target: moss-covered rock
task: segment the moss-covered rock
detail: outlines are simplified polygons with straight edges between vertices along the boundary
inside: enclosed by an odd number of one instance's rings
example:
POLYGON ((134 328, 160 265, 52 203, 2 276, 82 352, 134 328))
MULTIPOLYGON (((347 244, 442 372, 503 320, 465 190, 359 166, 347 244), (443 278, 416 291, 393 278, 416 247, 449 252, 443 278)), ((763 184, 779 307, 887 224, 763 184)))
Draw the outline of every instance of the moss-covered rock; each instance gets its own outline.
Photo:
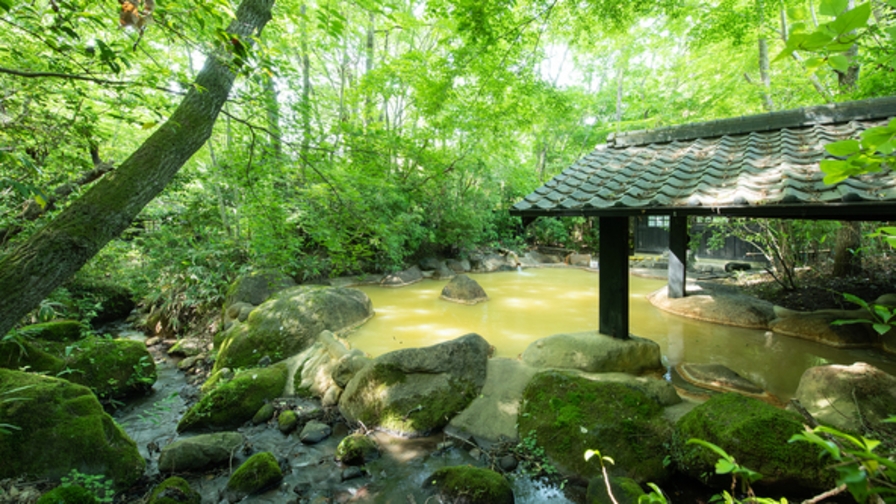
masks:
POLYGON ((180 477, 174 476, 166 479, 154 488, 147 504, 201 504, 201 495, 196 491, 192 489, 187 481, 180 477))
POLYGON ((178 424, 177 431, 182 432, 200 429, 225 429, 234 428, 252 419, 265 402, 278 397, 283 393, 288 378, 288 370, 285 364, 281 363, 269 367, 251 369, 237 375, 230 381, 221 385, 213 390, 187 411, 178 424))
POLYGON ((219 433, 202 434, 173 442, 161 449, 158 465, 159 471, 165 473, 202 470, 229 462, 243 445, 243 436, 237 432, 217 432, 219 433))
POLYGON ((610 477, 610 484, 614 499, 611 499, 607 491, 606 484, 603 476, 590 479, 587 489, 585 502, 588 504, 638 504, 640 496, 645 495, 644 491, 636 481, 630 478, 618 477, 610 477))
POLYGON ((675 427, 672 445, 672 456, 678 470, 704 482, 722 488, 730 485, 730 476, 715 476, 714 466, 720 457, 703 446, 686 443, 691 438, 701 439, 717 445, 733 456, 740 465, 761 473, 765 477, 754 485, 783 488, 792 492, 805 491, 819 491, 832 487, 832 471, 824 469, 828 461, 819 459, 818 448, 807 443, 787 443, 791 436, 804 430, 801 419, 795 414, 774 407, 758 400, 731 393, 713 397, 680 418, 675 427))
POLYGON ((443 501, 470 504, 512 504, 514 500, 513 492, 509 483, 503 476, 496 472, 488 469, 466 466, 442 467, 424 480, 424 488, 435 489, 441 497, 443 501))
POLYGON ((641 482, 661 482, 667 475, 663 462, 672 430, 663 414, 663 409, 657 401, 636 388, 623 383, 593 381, 571 372, 545 371, 534 376, 525 389, 519 421, 520 437, 534 437, 550 459, 561 471, 591 478, 601 474, 600 465, 595 461, 584 461, 584 452, 589 449, 596 449, 616 462, 610 469, 612 475, 625 476, 641 482))
POLYGON ((250 273, 235 280, 228 289, 225 300, 225 308, 238 303, 245 303, 253 305, 260 305, 273 294, 284 289, 293 287, 297 284, 292 278, 278 271, 272 270, 264 270, 250 273))
POLYGON ((157 377, 155 363, 142 342, 123 339, 113 339, 91 336, 74 342, 56 341, 45 341, 24 337, 14 341, 7 341, 0 344, 0 367, 15 369, 27 367, 31 371, 49 374, 89 387, 101 399, 118 399, 145 392, 151 388, 157 377))
POLYGON ((59 379, 11 370, 0 369, 0 398, 7 399, 16 398, 20 400, 0 402, 0 424, 14 425, 21 429, 9 436, 5 436, 0 446, 0 479, 25 475, 38 478, 59 479, 74 469, 85 474, 102 474, 114 481, 116 488, 127 488, 142 476, 146 464, 138 451, 136 445, 104 410, 97 399, 88 388, 59 379))
POLYGON ((443 427, 478 395, 485 381, 489 344, 478 334, 469 334, 456 339, 429 347, 394 351, 380 356, 352 377, 339 401, 340 411, 347 420, 403 436, 412 437, 428 435, 443 427))
POLYGON ((326 330, 337 333, 357 327, 373 316, 372 304, 366 294, 356 289, 315 286, 298 286, 277 293, 250 313, 245 323, 235 323, 216 341, 219 351, 215 366, 216 370, 225 367, 233 368, 257 365, 259 359, 266 355, 277 361, 299 353, 311 346, 320 332, 326 330))
POLYGON ((558 334, 539 339, 528 346, 521 356, 524 363, 536 368, 557 368, 574 369, 594 373, 621 372, 637 375, 649 371, 665 370, 661 360, 660 346, 655 342, 644 338, 634 337, 624 340, 601 334, 596 331, 578 333, 558 334))
POLYGON ((278 428, 282 433, 287 434, 295 430, 298 425, 298 416, 294 410, 283 410, 278 416, 278 428))
POLYGON ((225 367, 217 370, 212 373, 200 387, 200 392, 203 394, 207 394, 219 385, 224 383, 233 378, 234 374, 230 368, 225 367))
POLYGON ((18 332, 35 339, 61 342, 81 340, 82 332, 82 324, 76 320, 57 320, 36 324, 29 325, 19 329, 18 332))
POLYGON ((256 413, 251 420, 253 425, 258 425, 266 422, 273 418, 275 411, 273 404, 268 402, 263 405, 256 413))
POLYGON ((73 485, 68 486, 59 486, 48 492, 39 498, 36 504, 97 504, 99 502, 93 494, 81 486, 73 485))
POLYGON ((379 451, 377 444, 374 440, 369 437, 359 433, 354 433, 342 439, 337 447, 335 454, 336 460, 348 465, 361 465, 378 457, 379 451))
POLYGON ((283 474, 275 457, 269 452, 260 452, 250 457, 235 471, 228 481, 226 491, 232 503, 234 496, 238 498, 265 490, 274 486, 282 480, 283 474))

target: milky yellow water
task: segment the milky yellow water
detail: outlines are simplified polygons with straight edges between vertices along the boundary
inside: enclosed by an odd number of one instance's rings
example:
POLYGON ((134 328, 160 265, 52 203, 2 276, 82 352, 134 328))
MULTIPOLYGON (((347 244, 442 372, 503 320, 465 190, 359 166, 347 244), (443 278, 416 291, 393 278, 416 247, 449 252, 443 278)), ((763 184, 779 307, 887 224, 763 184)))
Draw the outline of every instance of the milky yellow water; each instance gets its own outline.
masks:
MULTIPOLYGON (((553 334, 596 330, 598 326, 598 273, 558 267, 510 272, 471 275, 484 289, 491 300, 472 307, 441 300, 438 296, 448 280, 427 280, 401 288, 370 286, 358 287, 371 298, 376 316, 348 337, 353 346, 375 356, 397 349, 427 346, 450 340, 471 332, 479 334, 495 347, 498 356, 516 358, 532 341, 553 334)), ((766 331, 737 328, 697 321, 663 312, 646 301, 646 295, 665 285, 666 281, 632 276, 630 280, 630 329, 632 334, 656 341, 661 347, 664 364, 674 366, 682 362, 723 364, 784 400, 793 395, 804 369, 828 363, 849 364, 858 361, 868 362, 896 375, 896 359, 868 350, 840 350, 815 343, 780 335, 766 335, 766 331)))

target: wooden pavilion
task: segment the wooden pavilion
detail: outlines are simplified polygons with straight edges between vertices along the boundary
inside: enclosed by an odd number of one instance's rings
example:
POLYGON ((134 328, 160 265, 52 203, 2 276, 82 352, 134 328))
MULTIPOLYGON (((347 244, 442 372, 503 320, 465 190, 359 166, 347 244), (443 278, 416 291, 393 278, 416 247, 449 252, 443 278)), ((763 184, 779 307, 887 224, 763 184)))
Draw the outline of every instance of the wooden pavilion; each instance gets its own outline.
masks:
POLYGON ((510 214, 522 216, 525 225, 540 216, 574 216, 597 217, 600 231, 599 333, 623 339, 629 338, 628 231, 631 216, 669 215, 669 297, 685 296, 689 216, 718 216, 799 219, 866 220, 881 221, 896 220, 896 177, 889 168, 832 185, 824 184, 819 162, 828 156, 823 145, 857 136, 868 128, 884 125, 896 115, 896 97, 886 97, 627 133, 616 135, 513 206, 510 214))

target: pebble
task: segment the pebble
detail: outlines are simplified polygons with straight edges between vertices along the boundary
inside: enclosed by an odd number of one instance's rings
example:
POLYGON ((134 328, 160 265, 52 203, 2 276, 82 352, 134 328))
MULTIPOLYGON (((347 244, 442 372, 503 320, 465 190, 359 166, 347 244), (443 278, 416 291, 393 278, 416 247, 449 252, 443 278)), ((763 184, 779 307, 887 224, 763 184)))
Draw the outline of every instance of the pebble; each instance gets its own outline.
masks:
POLYGON ((518 462, 516 458, 512 455, 509 454, 504 456, 499 459, 499 467, 505 472, 511 472, 515 470, 518 466, 518 462))
POLYGON ((341 480, 345 481, 361 477, 364 475, 360 467, 354 466, 350 466, 343 470, 341 476, 341 480))
POLYGON ((307 423, 300 433, 299 437, 302 443, 309 444, 315 444, 320 442, 330 436, 331 432, 330 426, 321 422, 313 420, 307 423))

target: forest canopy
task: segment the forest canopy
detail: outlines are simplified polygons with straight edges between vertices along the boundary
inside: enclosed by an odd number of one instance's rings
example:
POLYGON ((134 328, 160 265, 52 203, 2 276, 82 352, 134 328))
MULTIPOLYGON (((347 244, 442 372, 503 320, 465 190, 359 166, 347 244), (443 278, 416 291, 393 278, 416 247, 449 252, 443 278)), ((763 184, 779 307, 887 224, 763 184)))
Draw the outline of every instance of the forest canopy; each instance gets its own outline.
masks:
MULTIPOLYGON (((645 1, 585 0, 278 1, 262 34, 239 35, 232 30, 239 6, 226 0, 187 1, 0 0, 0 261, 117 168, 167 122, 187 94, 208 92, 195 79, 209 58, 221 58, 237 76, 208 139, 117 240, 111 241, 78 275, 125 283, 175 320, 216 304, 233 276, 248 269, 277 268, 301 281, 326 275, 397 270, 412 259, 435 253, 463 254, 480 246, 515 246, 525 239, 507 208, 613 133, 891 94, 895 93, 896 1, 794 0, 645 1)), ((536 239, 587 248, 582 221, 543 222, 530 231, 536 239)))

